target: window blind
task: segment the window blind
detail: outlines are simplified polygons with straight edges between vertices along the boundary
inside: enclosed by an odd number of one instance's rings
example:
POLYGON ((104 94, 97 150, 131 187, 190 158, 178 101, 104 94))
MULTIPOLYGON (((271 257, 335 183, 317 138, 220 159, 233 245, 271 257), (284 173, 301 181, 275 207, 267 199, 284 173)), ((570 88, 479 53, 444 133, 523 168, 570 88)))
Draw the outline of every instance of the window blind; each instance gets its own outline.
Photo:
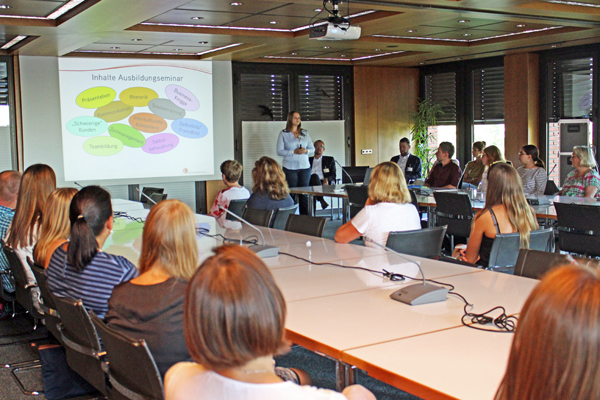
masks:
POLYGON ((303 121, 344 120, 343 105, 343 77, 331 75, 298 75, 299 111, 303 121))
POLYGON ((548 118, 550 122, 555 122, 561 119, 566 119, 589 118, 592 112, 593 86, 593 58, 588 57, 584 58, 567 60, 561 60, 549 63, 549 71, 550 101, 548 113, 548 118))
POLYGON ((241 121, 286 121, 289 108, 289 79, 288 75, 266 74, 240 74, 240 87, 241 121))
POLYGON ((426 99, 430 101, 434 104, 439 104, 443 110, 443 114, 438 119, 438 125, 452 125, 456 124, 456 72, 449 72, 427 75, 425 77, 425 91, 426 99))
POLYGON ((474 123, 479 124, 496 124, 504 122, 504 66, 478 69, 472 72, 473 90, 474 123))

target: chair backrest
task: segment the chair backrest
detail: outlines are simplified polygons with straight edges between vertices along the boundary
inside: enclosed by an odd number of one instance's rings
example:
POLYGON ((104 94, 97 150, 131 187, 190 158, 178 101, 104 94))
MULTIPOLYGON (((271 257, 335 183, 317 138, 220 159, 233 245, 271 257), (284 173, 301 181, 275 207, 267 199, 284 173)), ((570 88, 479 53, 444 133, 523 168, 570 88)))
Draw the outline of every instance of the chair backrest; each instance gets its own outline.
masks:
POLYGON ((544 195, 554 195, 558 193, 559 191, 558 187, 557 186, 553 180, 548 180, 547 183, 544 193, 544 195))
POLYGON ((416 194, 413 190, 409 190, 411 197, 411 202, 419 211, 419 206, 418 199, 416 194))
POLYGON ((558 241, 560 250, 580 254, 587 256, 600 256, 600 207, 593 205, 574 204, 554 202, 554 206, 557 214, 557 219, 558 241))
POLYGON ((58 326, 60 322, 60 317, 57 310, 53 295, 52 295, 48 286, 46 273, 44 268, 36 264, 28 257, 27 260, 32 271, 36 279, 41 295, 42 301, 40 305, 44 313, 45 324, 47 328, 57 340, 61 341, 61 335, 58 326))
POLYGON ((347 167, 342 167, 343 171, 342 172, 342 183, 346 184, 349 183, 354 183, 354 184, 363 182, 366 172, 369 167, 367 166, 349 166, 347 167), (348 175, 349 175, 352 179, 351 181, 348 175))
POLYGON ((168 194, 156 193, 152 193, 150 196, 151 199, 157 204, 162 201, 167 199, 168 198, 168 194))
POLYGON ((467 193, 460 192, 434 191, 434 196, 436 203, 435 213, 437 218, 436 226, 448 225, 447 232, 448 234, 467 238, 470 234, 472 222, 474 216, 471 201, 467 193))
POLYGON ((106 380, 106 376, 104 372, 104 365, 103 354, 97 333, 89 314, 83 305, 81 300, 76 300, 68 298, 55 297, 56 306, 61 318, 61 324, 58 326, 61 333, 61 339, 65 346, 68 366, 80 375, 93 386, 103 394, 107 395, 106 380))
POLYGON ((39 319, 44 316, 34 307, 34 297, 39 293, 36 285, 32 285, 28 284, 28 280, 25 268, 19 257, 12 248, 8 246, 2 241, 2 247, 9 264, 9 268, 14 278, 15 286, 15 293, 16 301, 33 317, 39 319))
MULTIPOLYGON (((227 209, 232 213, 240 217, 242 217, 244 207, 247 203, 247 199, 235 199, 237 200, 232 200, 230 201, 227 209)), ((226 219, 229 220, 238 221, 237 219, 228 213, 227 212, 226 219)))
POLYGON ((270 227, 271 220, 274 214, 274 210, 261 210, 257 209, 245 208, 243 213, 242 218, 254 225, 266 227, 270 227))
POLYGON ((437 226, 439 227, 428 228, 417 230, 406 231, 390 232, 387 241, 386 246, 400 253, 427 258, 432 258, 439 257, 447 226, 437 226))
POLYGON ((149 202, 148 198, 152 198, 155 202, 159 202, 152 197, 154 194, 158 194, 162 195, 164 192, 164 188, 147 187, 143 187, 145 188, 142 188, 142 193, 145 195, 140 195, 140 202, 144 203, 148 203, 149 202))
POLYGON ((275 215, 272 225, 273 228, 283 230, 285 229, 287 222, 289 216, 296 213, 298 206, 296 203, 295 205, 288 207, 278 209, 275 215))
POLYGON ((109 379, 112 388, 111 392, 116 390, 124 398, 135 400, 142 398, 156 400, 164 400, 163 384, 155 362, 145 341, 130 338, 104 323, 101 319, 91 312, 91 319, 101 339, 109 360, 109 379))
POLYGON ((564 254, 527 249, 520 249, 514 269, 514 275, 527 277, 536 279, 540 279, 546 272, 558 266, 576 262, 571 256, 564 254))
POLYGON ((293 214, 288 217, 287 223, 285 227, 285 231, 293 232, 303 234, 319 237, 322 237, 326 225, 327 219, 322 217, 315 217, 304 215, 297 215, 293 214))
POLYGON ((348 195, 348 201, 350 209, 350 218, 353 218, 365 205, 368 198, 368 186, 360 185, 347 185, 343 186, 348 195))
POLYGON ((365 172, 365 174, 363 180, 363 185, 368 187, 370 180, 373 168, 369 167, 368 167, 365 172))
MULTIPOLYGON (((494 240, 490 254, 490 260, 487 268, 494 269, 509 267, 513 267, 517 263, 518 253, 520 249, 520 236, 518 232, 517 233, 501 234, 497 234, 494 240)), ((547 229, 542 229, 530 232, 530 241, 529 248, 533 250, 544 251, 552 251, 554 239, 552 227, 547 229)))

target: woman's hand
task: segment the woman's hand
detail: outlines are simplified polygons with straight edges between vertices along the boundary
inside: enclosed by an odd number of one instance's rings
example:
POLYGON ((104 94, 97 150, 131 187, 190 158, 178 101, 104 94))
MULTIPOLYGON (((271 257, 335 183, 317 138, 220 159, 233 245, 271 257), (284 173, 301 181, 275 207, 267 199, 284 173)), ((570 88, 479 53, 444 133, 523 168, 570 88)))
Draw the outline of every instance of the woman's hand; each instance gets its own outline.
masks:
POLYGON ((308 152, 309 151, 305 148, 301 147, 294 149, 294 154, 307 154, 308 152))

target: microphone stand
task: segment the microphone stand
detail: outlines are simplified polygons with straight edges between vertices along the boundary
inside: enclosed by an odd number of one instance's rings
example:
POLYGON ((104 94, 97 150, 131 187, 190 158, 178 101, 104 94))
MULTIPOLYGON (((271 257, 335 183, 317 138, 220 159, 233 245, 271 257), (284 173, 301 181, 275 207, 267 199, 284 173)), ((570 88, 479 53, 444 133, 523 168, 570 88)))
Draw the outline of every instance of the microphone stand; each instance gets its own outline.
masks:
POLYGON ((344 173, 347 175, 350 180, 351 184, 354 184, 352 177, 348 173, 340 163, 334 158, 334 162, 339 165, 343 172, 344 173))
POLYGON ((145 192, 138 190, 140 189, 136 187, 136 189, 140 194, 140 195, 144 197, 150 201, 155 205, 158 203, 155 201, 144 193, 145 192))
POLYGON ((392 252, 408 262, 413 263, 417 266, 422 276, 422 283, 410 285, 402 288, 391 294, 390 297, 395 300, 411 305, 419 305, 445 301, 447 298, 448 288, 426 283, 425 277, 422 269, 416 261, 412 260, 392 249, 386 246, 380 244, 367 237, 364 237, 367 241, 385 250, 392 252))
POLYGON ((277 257, 279 254, 279 248, 274 246, 267 245, 262 231, 255 226, 226 208, 220 205, 219 204, 219 209, 231 215, 238 220, 245 223, 252 228, 259 232, 263 245, 252 245, 248 247, 251 251, 255 252, 258 256, 262 258, 277 257))

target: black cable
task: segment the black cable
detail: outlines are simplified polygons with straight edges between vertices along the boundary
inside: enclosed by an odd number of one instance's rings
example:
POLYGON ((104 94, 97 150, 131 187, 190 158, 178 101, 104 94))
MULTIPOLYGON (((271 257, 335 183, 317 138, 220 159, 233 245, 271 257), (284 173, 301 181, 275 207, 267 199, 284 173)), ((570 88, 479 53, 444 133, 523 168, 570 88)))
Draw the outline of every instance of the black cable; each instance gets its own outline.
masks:
POLYGON ((126 212, 114 211, 113 213, 113 217, 116 218, 124 218, 137 222, 142 223, 146 222, 141 218, 131 216, 126 212))
POLYGON ((196 233, 208 237, 225 242, 243 243, 244 244, 256 245, 258 242, 258 236, 254 235, 249 236, 244 239, 233 239, 227 238, 221 234, 214 234, 216 235, 209 234, 209 230, 205 228, 196 228, 196 233))
POLYGON ((462 324, 467 327, 478 330, 489 332, 511 333, 514 332, 518 318, 514 316, 507 316, 504 307, 500 306, 495 307, 481 314, 469 313, 467 310, 468 303, 464 307, 464 314, 461 319, 462 324), (475 326, 476 324, 483 325, 488 325, 492 323, 499 329, 488 329, 475 326), (497 310, 502 310, 502 313, 497 317, 486 315, 497 310), (471 324, 466 323, 464 319, 470 317, 471 319, 471 324))

